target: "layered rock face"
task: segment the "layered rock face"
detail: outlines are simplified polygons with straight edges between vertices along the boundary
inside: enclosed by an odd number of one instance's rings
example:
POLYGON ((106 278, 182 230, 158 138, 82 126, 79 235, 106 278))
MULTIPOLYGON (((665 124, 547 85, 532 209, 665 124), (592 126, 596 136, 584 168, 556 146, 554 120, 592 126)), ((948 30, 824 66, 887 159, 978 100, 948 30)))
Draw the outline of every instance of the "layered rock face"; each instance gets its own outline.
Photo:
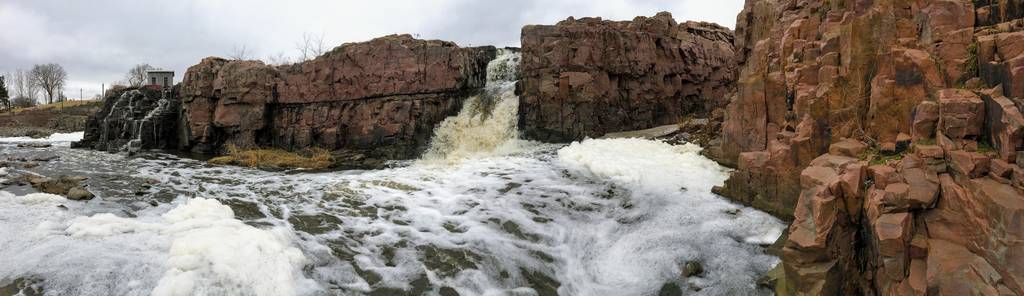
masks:
POLYGON ((85 148, 115 152, 127 150, 132 152, 142 149, 178 149, 180 106, 180 102, 177 97, 175 88, 163 91, 145 88, 137 89, 127 89, 111 90, 104 99, 102 108, 87 120, 84 136, 81 141, 72 143, 72 147, 85 148))
POLYGON ((779 293, 810 295, 1024 295, 1024 163, 1024 84, 1024 26, 1020 1, 900 0, 849 0, 827 1, 793 0, 748 0, 737 22, 736 48, 739 71, 736 97, 730 102, 723 129, 723 148, 728 157, 735 160, 738 169, 718 192, 793 221, 782 251, 785 281, 779 281, 779 293))
POLYGON ((329 149, 373 150, 382 157, 403 158, 413 157, 424 148, 435 125, 445 118, 458 112, 462 99, 485 85, 487 63, 495 57, 495 47, 462 48, 445 41, 415 39, 408 35, 392 35, 361 43, 345 44, 314 60, 289 66, 274 67, 255 61, 231 61, 209 57, 187 71, 181 89, 187 121, 186 144, 195 151, 208 152, 229 144, 243 147, 266 146, 294 149, 314 146, 329 149))
POLYGON ((726 95, 733 87, 734 68, 732 31, 718 25, 692 22, 677 24, 670 14, 664 12, 652 17, 638 17, 632 21, 604 21, 599 18, 568 19, 555 25, 529 25, 522 29, 522 57, 520 85, 520 125, 525 137, 538 140, 560 142, 600 136, 610 132, 642 129, 676 123, 691 115, 706 116, 708 112, 726 103, 726 95))

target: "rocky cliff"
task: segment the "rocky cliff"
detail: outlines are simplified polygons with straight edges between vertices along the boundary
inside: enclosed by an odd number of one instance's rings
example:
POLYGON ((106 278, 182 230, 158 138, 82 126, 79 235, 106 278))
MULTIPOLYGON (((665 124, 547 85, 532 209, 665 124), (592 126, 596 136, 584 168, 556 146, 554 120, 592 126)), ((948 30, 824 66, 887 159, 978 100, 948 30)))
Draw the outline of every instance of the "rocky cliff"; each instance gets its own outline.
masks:
POLYGON ((739 168, 718 192, 793 221, 782 247, 784 279, 777 282, 779 294, 826 295, 1024 295, 1024 133, 1024 11, 1022 1, 900 0, 748 0, 738 19, 735 41, 738 65, 737 94, 729 105, 723 132, 725 153, 739 168))
POLYGON ((522 57, 520 87, 520 125, 525 137, 545 141, 568 141, 600 136, 606 133, 647 128, 676 123, 689 116, 706 116, 711 110, 726 105, 726 93, 732 89, 734 75, 732 31, 714 24, 689 22, 678 25, 669 13, 664 12, 652 17, 638 17, 632 21, 607 21, 596 18, 568 19, 555 25, 526 25, 522 31, 522 57))
POLYGON ((461 48, 451 42, 415 39, 408 35, 392 35, 361 43, 345 44, 312 61, 280 67, 269 66, 257 61, 232 61, 216 58, 207 58, 187 71, 181 86, 181 91, 187 123, 184 144, 197 152, 211 152, 229 144, 242 147, 267 146, 294 149, 314 146, 329 149, 373 150, 382 157, 409 158, 422 151, 429 140, 434 126, 445 118, 458 112, 462 99, 484 86, 487 63, 495 57, 495 47, 461 48))

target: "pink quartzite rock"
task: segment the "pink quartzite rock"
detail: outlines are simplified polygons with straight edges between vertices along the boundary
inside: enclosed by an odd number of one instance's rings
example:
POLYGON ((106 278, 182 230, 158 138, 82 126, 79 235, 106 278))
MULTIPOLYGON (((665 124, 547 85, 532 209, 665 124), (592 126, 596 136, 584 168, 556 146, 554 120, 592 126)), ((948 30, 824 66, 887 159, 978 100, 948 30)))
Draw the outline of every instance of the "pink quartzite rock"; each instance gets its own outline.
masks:
POLYGON ((487 63, 495 57, 494 47, 463 48, 446 41, 415 39, 408 35, 392 35, 365 42, 345 44, 311 61, 285 66, 270 66, 257 61, 233 61, 217 58, 208 58, 188 70, 181 85, 181 92, 187 125, 185 146, 197 151, 215 151, 227 144, 243 147, 272 146, 289 149, 314 148, 371 150, 386 157, 399 158, 412 157, 424 147, 432 134, 434 125, 458 111, 461 101, 471 92, 484 87, 487 63))
POLYGON ((728 28, 708 23, 677 23, 668 12, 663 12, 651 17, 638 17, 631 21, 608 21, 597 18, 566 19, 555 25, 527 25, 522 30, 522 43, 520 123, 526 138, 548 141, 568 141, 600 136, 610 132, 641 129, 676 123, 688 115, 706 116, 716 107, 724 107, 727 102, 726 94, 734 87, 733 34, 728 28))

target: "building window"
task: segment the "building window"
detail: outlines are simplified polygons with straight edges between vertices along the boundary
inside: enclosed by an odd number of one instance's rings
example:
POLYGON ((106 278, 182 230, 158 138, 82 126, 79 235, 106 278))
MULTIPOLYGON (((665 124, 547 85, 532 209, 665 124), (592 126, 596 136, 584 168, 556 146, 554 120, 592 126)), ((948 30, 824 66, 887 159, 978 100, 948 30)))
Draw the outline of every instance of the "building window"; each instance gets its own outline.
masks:
POLYGON ((168 77, 164 77, 163 80, 163 86, 165 87, 169 86, 169 79, 168 77))
POLYGON ((156 77, 151 77, 151 85, 156 85, 157 83, 156 77))

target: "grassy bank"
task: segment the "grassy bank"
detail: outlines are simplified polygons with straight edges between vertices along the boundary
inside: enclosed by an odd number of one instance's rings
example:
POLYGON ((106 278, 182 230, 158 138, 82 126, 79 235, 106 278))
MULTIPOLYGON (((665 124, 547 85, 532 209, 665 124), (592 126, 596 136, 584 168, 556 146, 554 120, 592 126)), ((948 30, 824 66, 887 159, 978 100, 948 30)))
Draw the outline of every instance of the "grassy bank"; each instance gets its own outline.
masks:
POLYGON ((27 108, 16 108, 10 112, 0 112, 0 137, 26 136, 31 137, 45 137, 53 133, 62 132, 72 132, 83 131, 89 116, 98 112, 101 105, 101 101, 72 101, 38 106, 27 108))

